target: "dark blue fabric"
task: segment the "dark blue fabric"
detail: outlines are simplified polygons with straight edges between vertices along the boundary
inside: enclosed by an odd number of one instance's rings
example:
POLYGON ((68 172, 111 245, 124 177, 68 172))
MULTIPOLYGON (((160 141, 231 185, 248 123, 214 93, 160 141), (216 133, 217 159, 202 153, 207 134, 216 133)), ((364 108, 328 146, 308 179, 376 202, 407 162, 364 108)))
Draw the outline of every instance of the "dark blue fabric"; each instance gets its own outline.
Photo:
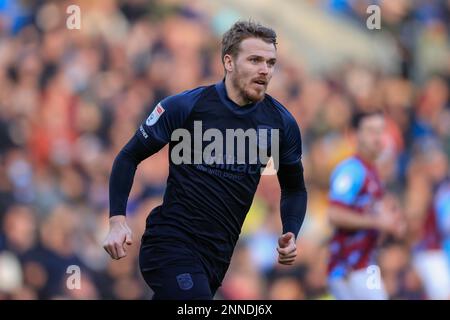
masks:
POLYGON ((139 256, 139 264, 142 276, 154 293, 153 300, 211 300, 213 297, 218 287, 211 285, 212 282, 199 259, 198 259, 194 248, 187 243, 181 242, 174 239, 162 242, 158 240, 153 242, 149 237, 144 237, 142 243, 139 256), (152 262, 156 255, 160 261, 164 261, 164 265, 156 264, 152 262))
POLYGON ((158 151, 165 145, 161 143, 155 143, 151 146, 145 146, 137 137, 136 133, 120 152, 114 160, 109 182, 109 186, 110 216, 119 215, 125 215, 129 194, 131 189, 138 164, 145 159, 158 151))
POLYGON ((302 163, 300 162, 290 165, 285 165, 281 164, 277 173, 281 188, 281 197, 280 210, 283 229, 283 233, 292 232, 297 237, 298 234, 305 217, 307 204, 307 193, 304 180, 302 163))
MULTIPOLYGON (((184 243, 203 267, 212 286, 219 286, 227 270, 246 215, 251 205, 264 167, 261 162, 238 164, 209 164, 202 161, 198 164, 185 163, 175 164, 169 156, 169 173, 163 203, 152 210, 147 219, 146 229, 143 238, 143 245, 165 253, 176 243, 184 243)), ((297 234, 303 220, 306 204, 306 196, 301 165, 301 140, 300 131, 294 118, 281 104, 268 95, 262 101, 241 107, 236 105, 228 98, 224 82, 206 87, 202 87, 169 97, 161 101, 139 128, 136 134, 142 145, 132 142, 126 148, 125 152, 116 159, 111 176, 111 197, 118 197, 110 201, 116 213, 123 214, 136 166, 143 159, 161 148, 164 144, 169 143, 169 155, 178 142, 170 139, 175 129, 184 128, 194 137, 194 122, 201 121, 203 132, 211 127, 219 130, 224 136, 227 129, 243 129, 267 128, 279 130, 280 146, 280 168, 293 168, 289 173, 298 182, 281 178, 280 182, 282 190, 282 213, 283 229, 297 234), (132 157, 134 147, 140 155, 132 157), (144 144, 147 150, 141 148, 144 144)), ((156 270, 177 264, 179 253, 147 255, 146 265, 156 270)), ((268 138, 267 144, 268 154, 271 154, 272 146, 268 138)), ((194 146, 189 151, 194 160, 194 146)), ((211 142, 201 141, 203 148, 211 142)))

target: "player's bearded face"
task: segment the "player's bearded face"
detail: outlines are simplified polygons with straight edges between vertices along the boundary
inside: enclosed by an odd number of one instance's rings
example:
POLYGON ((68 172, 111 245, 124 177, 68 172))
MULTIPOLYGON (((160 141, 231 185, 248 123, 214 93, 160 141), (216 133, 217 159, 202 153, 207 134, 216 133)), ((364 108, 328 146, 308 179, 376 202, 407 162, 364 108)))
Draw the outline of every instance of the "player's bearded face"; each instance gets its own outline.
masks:
POLYGON ((239 94, 245 101, 252 102, 256 102, 263 99, 274 70, 274 66, 276 57, 275 45, 267 43, 260 39, 245 39, 241 44, 240 51, 233 64, 233 72, 231 76, 232 84, 238 90, 239 94))
POLYGON ((243 70, 237 66, 235 66, 235 72, 232 80, 234 87, 238 89, 239 93, 244 99, 245 101, 254 102, 259 101, 263 99, 266 91, 269 80, 265 77, 259 76, 254 76, 251 72, 247 72, 243 70))

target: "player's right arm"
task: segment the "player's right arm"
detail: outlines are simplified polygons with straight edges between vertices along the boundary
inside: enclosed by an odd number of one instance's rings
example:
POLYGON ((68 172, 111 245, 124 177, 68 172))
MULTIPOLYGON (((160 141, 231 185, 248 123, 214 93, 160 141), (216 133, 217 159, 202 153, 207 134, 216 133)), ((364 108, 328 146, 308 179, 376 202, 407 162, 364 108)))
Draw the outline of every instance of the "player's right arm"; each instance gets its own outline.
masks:
POLYGON ((398 237, 403 235, 405 227, 403 221, 400 220, 399 217, 389 210, 382 210, 376 213, 370 212, 363 214, 355 210, 352 210, 335 204, 331 204, 328 210, 328 215, 330 223, 336 227, 349 230, 374 229, 391 234, 398 237))
POLYGON ((109 187, 110 211, 110 229, 103 246, 104 248, 113 259, 119 259, 126 256, 127 245, 132 245, 132 233, 126 222, 126 210, 129 194, 131 190, 137 166, 144 160, 160 150, 170 141, 171 135, 174 130, 183 126, 195 103, 200 96, 203 88, 198 88, 173 96, 169 97, 158 103, 149 116, 115 158, 110 176, 109 187))
POLYGON ((340 206, 341 205, 331 204, 328 210, 328 215, 330 223, 336 227, 344 229, 352 230, 369 229, 380 229, 379 222, 375 214, 361 214, 361 212, 340 206))
POLYGON ((109 232, 104 242, 103 247, 112 258, 117 260, 126 256, 127 246, 132 244, 132 233, 126 222, 126 208, 129 194, 131 190, 136 170, 140 162, 149 157, 164 146, 162 143, 156 142, 153 145, 153 150, 145 146, 138 138, 136 133, 122 149, 116 157, 114 161, 110 177, 109 186, 110 210, 110 218, 109 222, 110 228, 109 232))

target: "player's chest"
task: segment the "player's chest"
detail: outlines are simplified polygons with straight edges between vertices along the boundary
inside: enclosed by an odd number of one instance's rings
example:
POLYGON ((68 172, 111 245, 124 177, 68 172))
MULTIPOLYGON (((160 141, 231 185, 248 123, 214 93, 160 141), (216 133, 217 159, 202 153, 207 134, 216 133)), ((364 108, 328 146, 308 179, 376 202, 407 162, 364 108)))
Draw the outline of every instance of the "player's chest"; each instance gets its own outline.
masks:
POLYGON ((365 206, 373 204, 378 201, 383 197, 383 188, 381 182, 378 177, 376 173, 369 171, 366 176, 363 186, 357 198, 357 204, 360 206, 365 206))
POLYGON ((223 105, 211 103, 194 108, 186 122, 184 127, 190 131, 192 131, 201 125, 203 131, 210 129, 215 129, 225 133, 230 130, 257 130, 261 128, 275 129, 282 130, 282 123, 275 113, 263 106, 255 108, 250 111, 239 114, 232 111, 223 105))

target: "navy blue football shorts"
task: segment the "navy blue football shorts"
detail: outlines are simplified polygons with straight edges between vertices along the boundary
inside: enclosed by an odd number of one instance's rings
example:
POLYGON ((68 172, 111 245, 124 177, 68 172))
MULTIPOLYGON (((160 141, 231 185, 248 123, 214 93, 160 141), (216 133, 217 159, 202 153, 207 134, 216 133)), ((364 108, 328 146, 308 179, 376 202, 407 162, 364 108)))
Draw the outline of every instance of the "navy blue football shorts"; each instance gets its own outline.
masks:
POLYGON ((173 244, 169 246, 149 245, 144 242, 141 246, 139 257, 140 270, 145 281, 154 293, 153 300, 212 300, 218 287, 211 286, 208 276, 201 262, 193 256, 192 252, 182 245, 177 246, 173 244))

